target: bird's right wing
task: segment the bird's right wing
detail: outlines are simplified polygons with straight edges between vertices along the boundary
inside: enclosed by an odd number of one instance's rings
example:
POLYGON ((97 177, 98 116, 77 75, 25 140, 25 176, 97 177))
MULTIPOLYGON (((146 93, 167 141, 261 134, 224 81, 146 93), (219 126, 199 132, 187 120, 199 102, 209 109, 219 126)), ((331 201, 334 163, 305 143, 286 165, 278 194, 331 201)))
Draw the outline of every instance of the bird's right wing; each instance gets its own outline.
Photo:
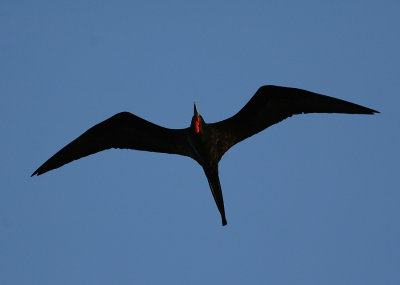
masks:
POLYGON ((46 172, 64 165, 74 160, 111 148, 130 149, 176 154, 193 157, 193 152, 187 140, 187 134, 188 129, 170 129, 159 126, 128 112, 121 112, 102 122, 94 126, 59 151, 38 168, 32 175, 40 175, 46 172))
POLYGON ((296 114, 317 113, 336 113, 359 114, 373 114, 379 112, 353 103, 327 96, 300 89, 268 85, 260 87, 248 103, 235 115, 225 120, 211 124, 215 131, 218 138, 218 142, 219 160, 222 156, 231 146, 263 130, 268 127, 296 114))

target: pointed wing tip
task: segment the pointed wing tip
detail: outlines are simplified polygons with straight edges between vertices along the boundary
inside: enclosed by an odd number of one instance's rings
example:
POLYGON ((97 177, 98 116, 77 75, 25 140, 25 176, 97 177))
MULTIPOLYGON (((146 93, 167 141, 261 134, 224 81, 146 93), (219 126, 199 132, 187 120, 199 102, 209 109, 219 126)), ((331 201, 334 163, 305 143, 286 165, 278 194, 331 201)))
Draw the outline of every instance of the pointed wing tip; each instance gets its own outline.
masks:
MULTIPOLYGON (((372 109, 362 106, 359 105, 357 106, 362 108, 358 108, 357 113, 362 114, 373 115, 381 112, 378 111, 373 109, 372 109)), ((355 109, 354 111, 356 111, 355 109)))
POLYGON ((227 225, 227 221, 225 217, 223 217, 222 220, 222 226, 226 226, 227 225))
POLYGON ((36 175, 37 176, 38 176, 44 173, 44 171, 43 171, 39 168, 34 172, 32 173, 30 177, 32 177, 36 175))
POLYGON ((367 111, 363 112, 363 114, 371 115, 378 114, 381 112, 372 109, 368 109, 367 107, 367 111))

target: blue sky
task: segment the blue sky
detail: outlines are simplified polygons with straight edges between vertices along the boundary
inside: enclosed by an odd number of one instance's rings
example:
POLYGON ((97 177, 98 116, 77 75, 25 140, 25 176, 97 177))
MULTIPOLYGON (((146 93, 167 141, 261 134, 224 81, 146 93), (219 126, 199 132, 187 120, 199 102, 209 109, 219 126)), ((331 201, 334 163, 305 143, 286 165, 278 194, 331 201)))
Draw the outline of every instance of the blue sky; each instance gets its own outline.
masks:
POLYGON ((397 1, 40 1, 5 1, 0 2, 0 125, 3 169, 0 182, 0 284, 371 284, 400 284, 399 174, 400 144, 399 93, 400 5, 397 1), (271 84, 302 88, 351 101, 382 112, 374 116, 340 115, 307 115, 291 118, 237 145, 228 152, 220 163, 220 176, 229 226, 223 227, 203 172, 196 162, 180 156, 123 150, 110 150, 75 162, 39 177, 29 178, 32 172, 59 149, 93 125, 121 111, 128 111, 160 125, 172 128, 185 128, 190 124, 194 100, 206 122, 219 121, 237 112, 251 97, 260 85, 271 84))

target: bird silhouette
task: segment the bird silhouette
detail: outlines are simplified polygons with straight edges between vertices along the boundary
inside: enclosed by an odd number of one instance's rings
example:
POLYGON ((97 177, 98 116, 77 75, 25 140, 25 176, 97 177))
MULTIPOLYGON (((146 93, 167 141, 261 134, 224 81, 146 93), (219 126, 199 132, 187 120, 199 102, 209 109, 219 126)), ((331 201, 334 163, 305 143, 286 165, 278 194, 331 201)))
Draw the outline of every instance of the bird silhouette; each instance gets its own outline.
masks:
POLYGON ((194 114, 189 127, 184 129, 169 129, 152 123, 128 112, 121 112, 94 126, 61 149, 38 168, 31 176, 42 174, 62 166, 74 160, 111 148, 128 149, 184 155, 191 158, 198 162, 203 169, 208 181, 212 194, 221 216, 223 226, 227 224, 221 187, 218 172, 218 164, 225 152, 237 143, 287 118, 297 114, 318 113, 375 114, 379 112, 350 102, 300 89, 280 86, 267 85, 261 87, 244 107, 235 115, 222 121, 209 124, 205 122, 194 104, 194 114))

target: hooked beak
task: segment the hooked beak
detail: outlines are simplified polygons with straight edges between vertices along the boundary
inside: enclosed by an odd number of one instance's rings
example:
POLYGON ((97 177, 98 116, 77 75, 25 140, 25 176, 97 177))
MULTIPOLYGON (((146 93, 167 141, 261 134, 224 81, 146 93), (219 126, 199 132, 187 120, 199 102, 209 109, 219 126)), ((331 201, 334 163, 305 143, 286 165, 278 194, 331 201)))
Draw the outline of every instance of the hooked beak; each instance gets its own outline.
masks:
POLYGON ((199 116, 197 109, 196 103, 194 101, 194 114, 196 117, 200 117, 199 116))

